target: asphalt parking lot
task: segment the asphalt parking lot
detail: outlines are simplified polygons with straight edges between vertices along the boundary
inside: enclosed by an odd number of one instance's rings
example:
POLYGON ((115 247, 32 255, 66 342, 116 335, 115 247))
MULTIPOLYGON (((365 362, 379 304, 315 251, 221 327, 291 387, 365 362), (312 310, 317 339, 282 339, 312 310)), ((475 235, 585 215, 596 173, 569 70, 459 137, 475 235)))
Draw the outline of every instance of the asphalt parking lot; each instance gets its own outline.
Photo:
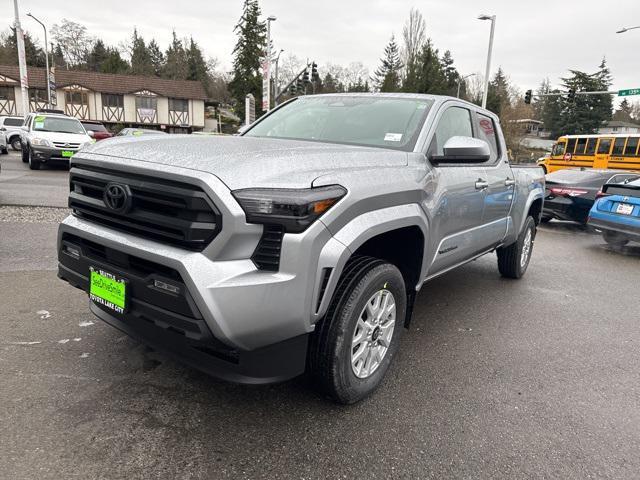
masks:
POLYGON ((640 246, 611 250, 598 236, 567 223, 552 222, 540 229, 528 273, 520 282, 499 278, 494 255, 488 256, 428 283, 418 297, 412 329, 405 333, 399 354, 382 388, 373 397, 350 407, 337 406, 316 395, 306 378, 263 388, 222 383, 149 350, 96 319, 88 311, 88 297, 56 278, 55 239, 57 224, 67 213, 65 208, 17 207, 8 205, 66 205, 66 171, 46 170, 32 174, 14 154, 0 158, 0 361, 0 477, 9 479, 112 478, 529 478, 637 478, 640 467, 640 341, 639 315, 640 246))

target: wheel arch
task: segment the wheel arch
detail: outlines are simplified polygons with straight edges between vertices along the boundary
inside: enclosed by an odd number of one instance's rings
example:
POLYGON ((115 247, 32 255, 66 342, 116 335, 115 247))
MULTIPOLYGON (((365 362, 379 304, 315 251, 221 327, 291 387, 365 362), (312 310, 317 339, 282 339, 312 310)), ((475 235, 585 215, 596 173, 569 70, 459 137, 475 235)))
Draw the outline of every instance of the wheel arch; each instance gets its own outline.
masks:
POLYGON ((379 258, 395 265, 401 272, 405 281, 408 299, 406 320, 410 319, 413 300, 417 289, 425 275, 427 265, 425 248, 429 223, 419 205, 411 204, 377 210, 358 216, 338 231, 321 252, 318 267, 314 300, 314 322, 320 319, 325 314, 346 263, 353 255, 363 255, 379 258))

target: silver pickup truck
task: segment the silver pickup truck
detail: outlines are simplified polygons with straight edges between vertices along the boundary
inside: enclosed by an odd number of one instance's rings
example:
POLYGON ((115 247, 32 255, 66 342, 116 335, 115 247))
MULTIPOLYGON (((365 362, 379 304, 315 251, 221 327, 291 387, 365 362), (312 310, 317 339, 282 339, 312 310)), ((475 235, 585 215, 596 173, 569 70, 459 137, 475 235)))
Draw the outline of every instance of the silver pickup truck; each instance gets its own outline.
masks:
POLYGON ((448 97, 406 94, 349 94, 306 96, 289 101, 263 117, 238 137, 166 136, 113 139, 84 148, 71 160, 69 205, 73 213, 58 228, 59 277, 89 293, 91 311, 106 322, 140 340, 218 378, 245 383, 266 383, 286 380, 308 371, 318 388, 341 404, 361 400, 380 384, 400 345, 401 332, 410 324, 414 298, 425 282, 484 254, 496 251, 498 271, 505 277, 520 278, 528 267, 543 203, 544 177, 541 168, 515 168, 510 165, 497 116, 472 104, 448 97))

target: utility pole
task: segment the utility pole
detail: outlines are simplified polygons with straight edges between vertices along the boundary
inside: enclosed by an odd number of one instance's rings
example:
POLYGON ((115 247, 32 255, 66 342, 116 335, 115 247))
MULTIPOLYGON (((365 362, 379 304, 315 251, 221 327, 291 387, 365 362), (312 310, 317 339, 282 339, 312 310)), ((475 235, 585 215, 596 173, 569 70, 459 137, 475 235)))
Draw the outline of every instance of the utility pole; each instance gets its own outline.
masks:
POLYGON ((271 22, 276 20, 276 16, 269 16, 267 19, 267 44, 263 66, 263 87, 262 110, 267 113, 271 107, 271 56, 271 22))
POLYGON ((275 60, 275 79, 274 84, 275 82, 274 91, 274 106, 277 106, 277 101, 279 94, 278 90, 279 80, 279 59, 282 52, 284 52, 284 49, 280 49, 278 55, 275 60))
POLYGON ((488 93, 489 80, 490 72, 491 60, 493 45, 495 27, 496 17, 495 15, 489 15, 483 14, 478 17, 478 19, 483 20, 491 20, 491 26, 489 44, 486 65, 483 96, 482 103, 482 108, 486 108, 488 93))
POLYGON ((50 108, 52 107, 51 96, 51 86, 50 77, 49 58, 48 48, 47 33, 47 29, 44 23, 30 13, 26 14, 37 22, 43 27, 44 31, 44 46, 45 54, 46 72, 47 94, 48 104, 47 102, 47 107, 50 108))
POLYGON ((15 24, 17 43, 21 90, 23 115, 26 116, 29 112, 28 83, 28 76, 25 56, 24 39, 20 23, 18 4, 17 0, 14 0, 15 24))

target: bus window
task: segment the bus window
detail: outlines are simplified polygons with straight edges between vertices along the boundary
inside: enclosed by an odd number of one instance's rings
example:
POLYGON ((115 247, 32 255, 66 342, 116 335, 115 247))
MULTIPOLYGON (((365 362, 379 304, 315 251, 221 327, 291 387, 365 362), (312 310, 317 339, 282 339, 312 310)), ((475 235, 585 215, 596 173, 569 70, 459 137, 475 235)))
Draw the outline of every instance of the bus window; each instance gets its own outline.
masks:
POLYGON ((578 154, 584 154, 585 148, 587 141, 587 139, 585 138, 579 138, 577 142, 577 147, 575 153, 578 154))
POLYGON ((587 138, 587 143, 585 153, 587 155, 594 155, 596 148, 596 146, 597 138, 589 138, 588 140, 587 138))
POLYGON ((551 156, 562 156, 564 153, 564 151, 566 144, 565 142, 560 142, 556 144, 555 144, 552 150, 551 156))
POLYGON ((577 139, 573 138, 572 139, 568 139, 566 152, 569 153, 573 154, 575 149, 577 139))
POLYGON ((621 155, 623 154, 626 138, 616 138, 613 149, 612 154, 613 155, 621 155))
POLYGON ((597 153, 600 154, 609 154, 611 147, 612 139, 608 138, 601 138, 598 145, 597 153))
POLYGON ((627 156, 636 156, 636 152, 638 148, 638 144, 640 139, 639 137, 629 137, 626 146, 624 155, 627 156))

